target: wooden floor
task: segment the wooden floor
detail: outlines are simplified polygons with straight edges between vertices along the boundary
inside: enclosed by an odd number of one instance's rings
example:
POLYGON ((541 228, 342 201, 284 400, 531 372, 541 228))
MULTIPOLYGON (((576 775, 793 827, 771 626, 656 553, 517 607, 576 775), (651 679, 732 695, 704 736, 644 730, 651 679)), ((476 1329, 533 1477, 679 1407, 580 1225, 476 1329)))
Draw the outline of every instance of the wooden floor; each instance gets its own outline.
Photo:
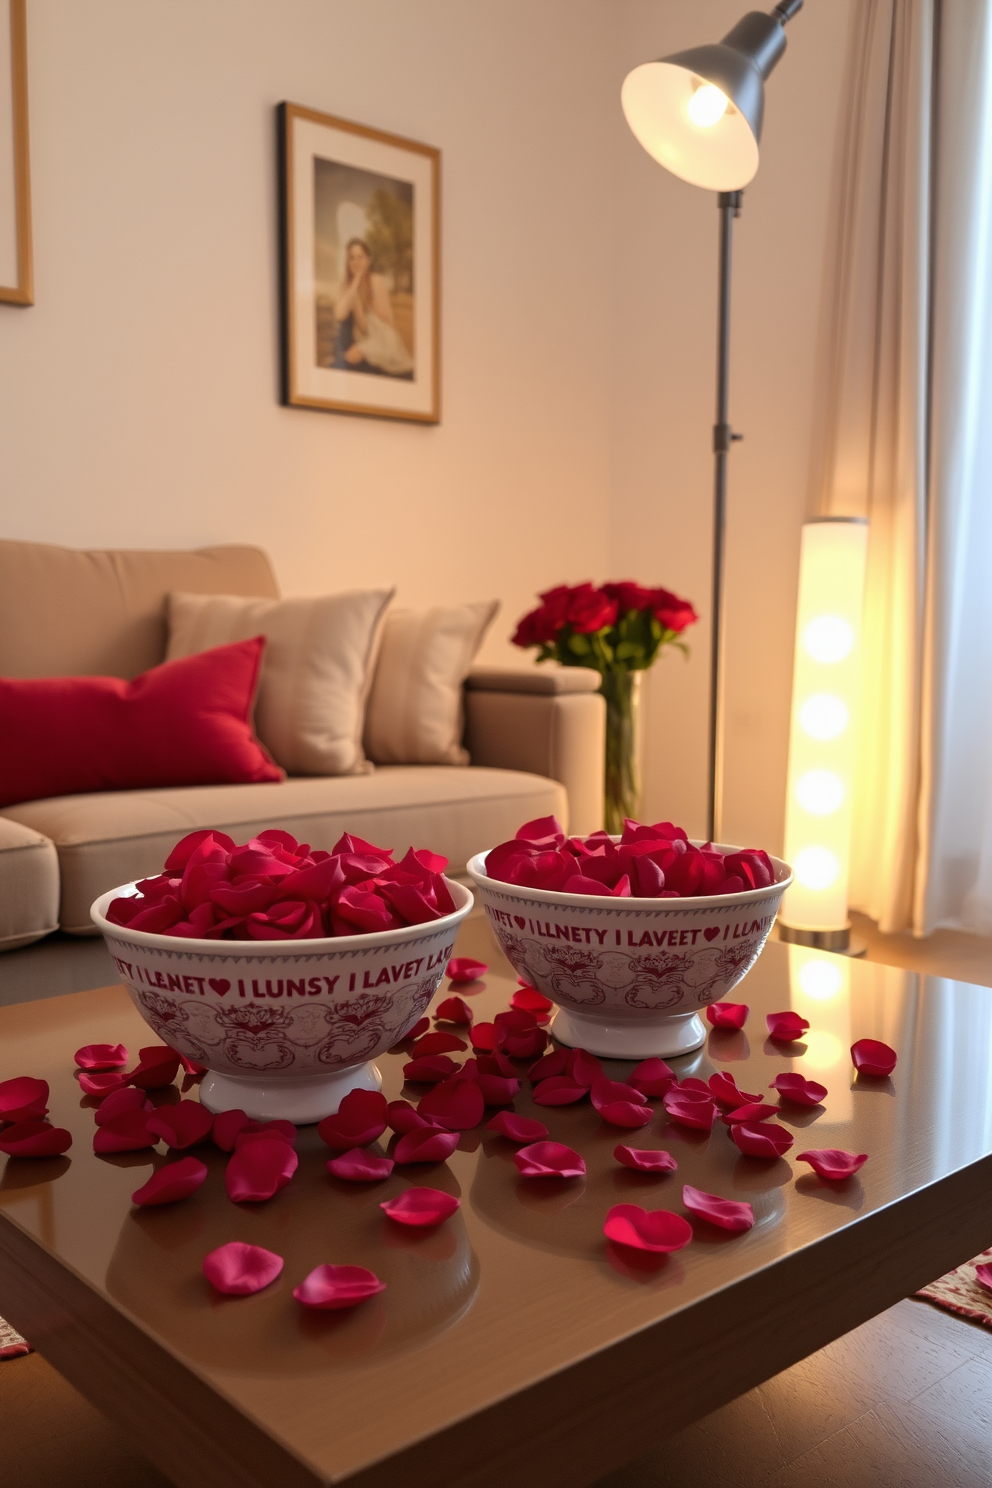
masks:
MULTIPOLYGON (((596 1488, 878 1488, 992 1488, 992 1333, 922 1302, 907 1300, 669 1440, 657 1453, 600 1481, 596 1488)), ((168 1481, 37 1354, 0 1363, 0 1480, 11 1488, 168 1488, 168 1481)), ((907 936, 880 936, 874 926, 859 917, 855 928, 869 943, 869 959, 992 986, 992 940, 944 931, 920 943, 907 936)), ((498 962, 484 921, 473 917, 465 926, 458 950, 498 962)))

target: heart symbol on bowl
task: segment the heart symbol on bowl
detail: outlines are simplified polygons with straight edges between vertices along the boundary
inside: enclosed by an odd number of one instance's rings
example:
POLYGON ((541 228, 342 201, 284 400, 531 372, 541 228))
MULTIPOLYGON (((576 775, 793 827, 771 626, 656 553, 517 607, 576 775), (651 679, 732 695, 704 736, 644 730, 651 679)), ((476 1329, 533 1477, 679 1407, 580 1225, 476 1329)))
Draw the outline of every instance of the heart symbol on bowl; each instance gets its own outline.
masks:
POLYGON ((519 929, 524 930, 526 923, 526 918, 518 915, 514 915, 515 922, 519 929))
POLYGON ((704 936, 707 941, 711 941, 719 935, 719 926, 712 926, 706 928, 704 931, 704 936))
POLYGON ((208 983, 211 989, 219 995, 223 996, 230 988, 230 984, 229 980, 222 978, 210 978, 208 983))

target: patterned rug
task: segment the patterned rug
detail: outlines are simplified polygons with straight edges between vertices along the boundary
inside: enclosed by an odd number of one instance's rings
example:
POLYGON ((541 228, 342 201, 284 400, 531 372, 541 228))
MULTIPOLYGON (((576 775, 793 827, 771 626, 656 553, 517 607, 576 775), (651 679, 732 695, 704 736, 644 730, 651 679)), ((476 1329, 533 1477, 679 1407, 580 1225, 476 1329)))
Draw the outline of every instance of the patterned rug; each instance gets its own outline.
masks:
POLYGON ((975 1278, 975 1266, 992 1262, 992 1248, 966 1263, 914 1294, 921 1299, 933 1302, 947 1310, 992 1329, 992 1293, 978 1284, 975 1278))
POLYGON ((4 1319, 0 1316, 0 1360, 22 1356, 32 1352, 32 1348, 22 1336, 4 1319))

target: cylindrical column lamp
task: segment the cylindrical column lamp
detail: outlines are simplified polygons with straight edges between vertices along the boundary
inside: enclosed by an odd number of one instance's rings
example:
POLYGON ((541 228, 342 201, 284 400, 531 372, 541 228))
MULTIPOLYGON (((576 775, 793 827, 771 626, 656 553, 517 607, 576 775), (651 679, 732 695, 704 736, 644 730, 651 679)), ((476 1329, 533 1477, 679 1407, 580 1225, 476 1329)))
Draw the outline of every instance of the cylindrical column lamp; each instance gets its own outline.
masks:
POLYGON ((779 918, 779 934, 782 939, 825 950, 851 951, 847 904, 860 659, 860 644, 868 523, 861 518, 825 518, 805 523, 802 535, 786 814, 785 857, 793 867, 794 881, 785 896, 779 918))

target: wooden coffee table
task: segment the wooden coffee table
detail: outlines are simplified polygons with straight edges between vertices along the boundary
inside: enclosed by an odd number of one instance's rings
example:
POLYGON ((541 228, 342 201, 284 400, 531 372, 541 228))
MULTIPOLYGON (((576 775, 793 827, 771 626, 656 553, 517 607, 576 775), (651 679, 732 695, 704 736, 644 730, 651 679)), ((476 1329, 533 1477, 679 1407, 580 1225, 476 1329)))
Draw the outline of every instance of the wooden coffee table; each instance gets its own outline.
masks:
MULTIPOLYGON (((709 1137, 657 1121, 632 1135, 605 1126, 590 1105, 535 1111, 524 1088, 515 1105, 586 1156, 587 1180, 536 1185, 517 1178, 509 1143, 482 1130, 467 1133, 447 1165, 398 1169, 385 1184, 358 1186, 330 1180, 315 1129, 300 1131, 300 1168, 290 1187, 266 1205, 234 1207, 223 1192, 223 1154, 202 1150, 212 1172, 197 1196, 167 1209, 135 1210, 129 1196, 163 1159, 146 1152, 99 1160, 91 1153, 92 1111, 74 1086, 72 1052, 85 1042, 121 1040, 134 1049, 152 1038, 119 987, 0 1010, 0 1079, 24 1072, 50 1080, 53 1120, 74 1130, 75 1144, 66 1159, 8 1161, 0 1183, 0 1311, 177 1484, 229 1488, 347 1484, 351 1487, 579 1488, 652 1447, 658 1440, 804 1357, 988 1245, 992 1231, 992 992, 771 943, 739 992, 753 1009, 743 1034, 711 1034, 707 1048, 680 1061, 680 1074, 731 1070, 744 1090, 763 1091, 777 1072, 796 1068, 829 1086, 825 1110, 782 1112, 798 1141, 788 1159, 767 1163, 740 1156, 720 1122, 709 1137), (699 1223, 691 1246, 659 1262, 641 1262, 608 1246, 600 1233, 606 1209, 620 1201, 681 1212, 681 1183, 752 1202, 758 1223, 746 1236, 730 1237, 699 1223), (231 1238, 256 1242, 286 1257, 283 1278, 253 1299, 215 1297, 199 1271, 204 1253, 231 1238), (325 1261, 368 1265, 389 1283, 385 1293, 349 1314, 305 1314, 290 1292, 311 1268, 325 1261), (414 1182, 461 1195, 460 1213, 434 1233, 410 1233, 384 1220, 378 1204, 414 1182), (825 1185, 792 1157, 808 1145, 869 1152, 863 1171, 844 1185, 825 1185), (900 1052, 891 1081, 853 1080, 848 1051, 854 1037, 881 1037, 900 1052), (623 1170, 611 1156, 618 1141, 669 1148, 679 1172, 657 1179, 623 1170), (813 1025, 800 1057, 764 1039, 764 1013, 795 1006, 813 1025)), ((480 1021, 506 1006, 514 982, 492 975, 470 1000, 480 1021)), ((380 1061, 387 1095, 401 1092, 403 1053, 380 1061)))

